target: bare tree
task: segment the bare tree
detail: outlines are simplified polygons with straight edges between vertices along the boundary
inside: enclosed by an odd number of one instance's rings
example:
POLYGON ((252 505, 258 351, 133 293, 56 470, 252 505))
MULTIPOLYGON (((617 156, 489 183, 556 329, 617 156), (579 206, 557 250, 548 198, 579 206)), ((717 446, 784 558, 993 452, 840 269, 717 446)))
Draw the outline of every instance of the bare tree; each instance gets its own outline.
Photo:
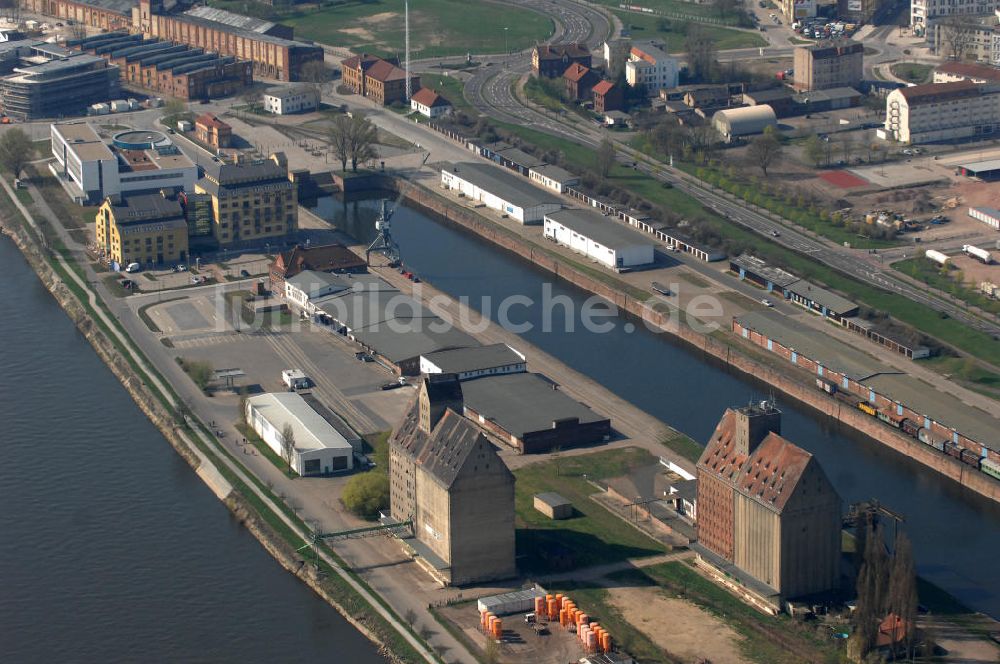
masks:
POLYGON ((351 156, 351 119, 346 115, 338 115, 334 120, 329 130, 328 135, 330 145, 335 157, 341 162, 341 170, 346 172, 347 168, 347 163, 351 156))
POLYGON ((616 160, 616 150, 612 141, 608 138, 604 138, 599 145, 596 155, 596 163, 597 169, 602 178, 607 178, 610 174, 616 160))
POLYGON ((849 164, 853 155, 855 147, 854 139, 849 135, 844 135, 840 142, 840 146, 842 151, 842 157, 845 164, 849 164))
POLYGON ((904 534, 899 534, 897 538, 890 574, 888 592, 888 609, 900 619, 893 622, 893 644, 895 648, 897 640, 901 640, 905 649, 905 657, 912 657, 913 642, 918 608, 918 598, 915 569, 912 548, 909 538, 904 534))
POLYGON ((772 127, 767 127, 763 134, 753 139, 750 144, 747 152, 747 156, 750 161, 761 169, 763 175, 766 177, 768 167, 776 161, 781 155, 783 149, 780 141, 772 127))
POLYGON ((703 81, 711 80, 717 59, 717 51, 715 40, 707 33, 702 24, 689 22, 685 38, 685 50, 687 54, 687 66, 690 78, 703 81))
POLYGON ((286 462, 289 476, 291 476, 292 470, 292 461, 294 456, 295 446, 295 442, 294 431, 290 423, 285 423, 282 428, 281 433, 281 447, 282 457, 286 462))
POLYGON ((358 114, 354 114, 350 122, 349 142, 352 171, 357 171, 358 162, 364 162, 377 156, 376 147, 378 136, 376 127, 367 119, 358 114))
POLYGON ((311 87, 316 90, 318 94, 322 95, 325 85, 332 80, 332 70, 321 60, 315 60, 306 63, 301 66, 299 73, 300 80, 306 83, 311 87))
POLYGON ((30 161, 36 150, 29 136, 19 128, 10 128, 0 136, 0 166, 12 173, 15 178, 19 178, 24 168, 30 161))
POLYGON ((817 135, 813 134, 807 138, 804 147, 804 153, 817 169, 824 163, 824 159, 826 155, 826 150, 823 141, 817 135))
POLYGON ((938 32, 939 48, 944 50, 945 56, 953 60, 960 60, 964 58, 969 48, 975 40, 975 31, 973 26, 964 18, 960 16, 949 16, 939 22, 937 28, 938 32))

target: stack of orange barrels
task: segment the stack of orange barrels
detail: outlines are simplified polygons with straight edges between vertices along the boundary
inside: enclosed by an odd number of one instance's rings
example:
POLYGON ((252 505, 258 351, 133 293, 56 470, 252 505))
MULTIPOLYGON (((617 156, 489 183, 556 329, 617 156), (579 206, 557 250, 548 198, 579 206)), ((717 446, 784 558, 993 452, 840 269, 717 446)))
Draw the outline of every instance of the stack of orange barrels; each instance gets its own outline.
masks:
POLYGON ((547 608, 546 612, 549 620, 554 620, 558 618, 558 604, 556 599, 549 594, 546 598, 547 608))
POLYGON ((546 602, 545 597, 541 596, 536 596, 534 602, 534 610, 536 617, 536 621, 542 618, 546 611, 546 602))
POLYGON ((493 625, 492 635, 497 640, 501 639, 503 633, 502 624, 502 620, 499 618, 495 618, 493 625))

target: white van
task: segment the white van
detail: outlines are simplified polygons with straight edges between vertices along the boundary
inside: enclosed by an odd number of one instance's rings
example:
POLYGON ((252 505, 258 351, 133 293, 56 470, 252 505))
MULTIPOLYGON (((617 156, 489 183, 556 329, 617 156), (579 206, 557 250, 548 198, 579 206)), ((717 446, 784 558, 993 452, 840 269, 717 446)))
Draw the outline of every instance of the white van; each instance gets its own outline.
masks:
POLYGON ((125 270, 128 273, 133 273, 140 272, 141 268, 140 264, 136 262, 131 262, 133 263, 128 264, 125 270))

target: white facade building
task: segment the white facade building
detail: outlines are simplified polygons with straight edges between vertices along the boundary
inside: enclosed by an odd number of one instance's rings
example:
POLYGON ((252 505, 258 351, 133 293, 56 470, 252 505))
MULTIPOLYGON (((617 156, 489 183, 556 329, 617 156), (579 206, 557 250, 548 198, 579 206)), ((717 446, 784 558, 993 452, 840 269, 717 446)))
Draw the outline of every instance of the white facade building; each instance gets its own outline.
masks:
POLYGON ((123 149, 109 146, 87 122, 72 122, 68 123, 55 123, 50 126, 51 151, 55 161, 50 164, 50 169, 77 202, 95 204, 110 196, 175 188, 191 192, 198 177, 198 167, 189 159, 167 141, 153 149, 123 149))
POLYGON ((578 185, 581 182, 579 177, 557 166, 546 164, 529 169, 529 178, 535 182, 546 188, 551 189, 559 193, 563 193, 566 188, 578 185))
POLYGON ((606 217, 595 211, 590 210, 569 209, 545 215, 543 235, 609 268, 618 270, 654 263, 654 245, 643 236, 612 218, 606 217))
POLYGON ((351 289, 353 284, 345 278, 334 274, 309 270, 305 271, 285 280, 285 297, 286 301, 297 306, 311 315, 317 314, 318 308, 315 301, 333 294, 342 292, 351 289))
POLYGON ((461 162, 442 169, 442 187, 449 190, 457 191, 465 197, 473 201, 483 203, 487 208, 495 210, 523 224, 540 224, 545 215, 560 210, 562 206, 560 201, 550 194, 541 190, 522 177, 488 164, 471 162, 461 162))
POLYGON ((420 373, 428 374, 453 373, 462 381, 468 380, 484 376, 526 372, 525 356, 506 344, 500 343, 487 346, 482 346, 444 350, 426 354, 420 357, 420 373))
POLYGON ((278 115, 315 111, 319 106, 319 95, 317 90, 309 86, 301 85, 288 85, 269 89, 263 94, 263 106, 265 111, 278 115))
MULTIPOLYGON (((962 16, 991 14, 1000 9, 1000 0, 911 0, 911 28, 915 30, 926 30, 935 20, 952 16, 962 16)), ((926 36, 930 37, 929 31, 926 36)))
POLYGON ((247 399, 244 416, 248 424, 277 455, 284 459, 284 444, 283 431, 287 425, 291 427, 294 446, 291 462, 292 469, 301 476, 323 475, 353 469, 353 449, 350 443, 325 419, 310 406, 299 393, 291 392, 261 394, 247 399))
POLYGON ((630 51, 629 58, 625 65, 626 82, 632 87, 644 86, 647 95, 651 97, 658 97, 660 89, 677 87, 679 78, 679 67, 678 60, 651 43, 645 43, 638 45, 633 45, 630 51))
POLYGON ((448 114, 452 109, 451 103, 446 99, 429 88, 421 88, 412 94, 410 101, 411 103, 411 110, 417 112, 426 117, 432 119, 448 114))
POLYGON ((1000 86, 979 85, 970 81, 964 80, 948 83, 937 83, 901 88, 893 91, 886 97, 886 111, 885 130, 887 137, 904 144, 924 142, 935 142, 977 137, 988 138, 1000 133, 1000 86))
POLYGON ((982 222, 994 230, 1000 230, 1000 211, 994 208, 988 207, 968 207, 968 214, 969 216, 982 222))

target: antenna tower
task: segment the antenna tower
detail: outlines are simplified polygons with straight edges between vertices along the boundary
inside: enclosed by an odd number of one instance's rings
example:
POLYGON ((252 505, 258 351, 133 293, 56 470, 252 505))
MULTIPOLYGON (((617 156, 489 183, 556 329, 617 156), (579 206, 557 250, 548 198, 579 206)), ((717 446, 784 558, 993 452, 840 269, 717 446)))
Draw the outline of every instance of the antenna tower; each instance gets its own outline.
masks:
POLYGON ((410 35, 409 12, 409 1, 405 0, 405 78, 405 89, 406 101, 409 102, 412 94, 410 68, 410 35))

